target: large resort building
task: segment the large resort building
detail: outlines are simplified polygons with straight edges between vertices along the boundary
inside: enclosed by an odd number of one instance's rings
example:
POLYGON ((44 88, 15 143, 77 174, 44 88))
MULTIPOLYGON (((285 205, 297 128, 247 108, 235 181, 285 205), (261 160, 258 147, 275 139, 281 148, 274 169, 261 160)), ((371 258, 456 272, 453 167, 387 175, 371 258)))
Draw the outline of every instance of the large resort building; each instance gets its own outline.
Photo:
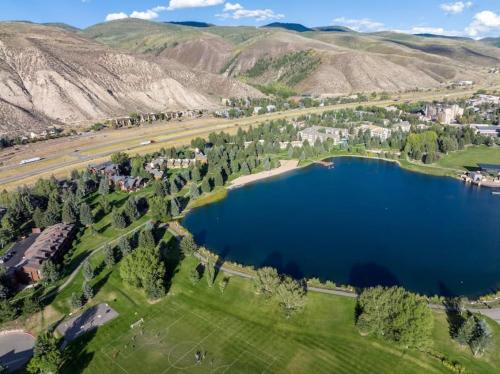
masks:
POLYGON ((72 243, 75 231, 75 225, 60 223, 49 227, 40 233, 35 231, 29 238, 17 243, 15 247, 16 254, 9 262, 5 264, 9 272, 18 282, 26 284, 37 282, 42 278, 41 270, 44 263, 49 260, 55 262, 59 262, 72 243))
POLYGON ((307 140, 310 145, 314 145, 318 141, 322 143, 329 139, 333 140, 334 144, 340 144, 341 140, 348 137, 349 133, 348 129, 337 128, 333 128, 320 126, 311 126, 313 127, 306 128, 298 132, 299 137, 303 141, 307 140))

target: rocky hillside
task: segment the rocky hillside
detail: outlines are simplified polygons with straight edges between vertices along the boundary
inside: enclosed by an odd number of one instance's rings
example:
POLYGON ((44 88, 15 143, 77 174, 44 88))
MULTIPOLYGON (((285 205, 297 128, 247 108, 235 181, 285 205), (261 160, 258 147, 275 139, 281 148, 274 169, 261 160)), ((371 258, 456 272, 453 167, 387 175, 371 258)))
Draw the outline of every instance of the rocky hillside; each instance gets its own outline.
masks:
POLYGON ((55 26, 38 25, 27 23, 0 23, 0 133, 11 133, 43 128, 51 124, 77 124, 130 113, 136 111, 141 112, 178 109, 215 108, 220 101, 220 97, 231 96, 260 96, 258 91, 240 82, 214 74, 195 72, 166 57, 159 59, 117 50, 79 35, 74 31, 55 26))
POLYGON ((170 58, 191 68, 235 78, 253 85, 269 85, 279 80, 288 84, 298 93, 324 94, 331 95, 367 91, 395 91, 419 88, 433 88, 457 80, 471 80, 482 82, 488 79, 487 69, 500 64, 500 50, 483 43, 465 39, 423 35, 419 36, 391 33, 363 34, 341 27, 300 28, 299 32, 294 31, 297 25, 277 24, 262 28, 240 27, 211 27, 197 28, 127 19, 98 25, 82 31, 82 35, 113 47, 170 58), (299 61, 298 66, 290 66, 282 63, 299 61))

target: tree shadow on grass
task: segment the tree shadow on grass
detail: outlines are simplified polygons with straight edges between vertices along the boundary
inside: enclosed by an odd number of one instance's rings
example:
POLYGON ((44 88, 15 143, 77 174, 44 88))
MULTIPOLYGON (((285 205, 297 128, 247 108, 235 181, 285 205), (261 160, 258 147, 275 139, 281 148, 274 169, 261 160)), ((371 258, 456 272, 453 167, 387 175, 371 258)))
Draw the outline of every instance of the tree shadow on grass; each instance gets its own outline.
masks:
POLYGON ((94 295, 98 294, 98 293, 107 282, 109 278, 111 275, 111 271, 108 271, 106 275, 97 281, 93 286, 94 295))
POLYGON ((160 252, 166 268, 165 277, 165 287, 167 294, 169 290, 170 290, 174 276, 178 273, 180 264, 184 258, 184 256, 182 252, 178 241, 173 239, 166 242, 161 240, 160 247, 160 252))
POLYGON ((94 353, 86 350, 87 345, 92 341, 96 334, 97 329, 93 329, 95 330, 90 331, 77 339, 66 347, 64 351, 63 358, 63 364, 60 370, 61 373, 75 374, 84 372, 94 357, 94 353))

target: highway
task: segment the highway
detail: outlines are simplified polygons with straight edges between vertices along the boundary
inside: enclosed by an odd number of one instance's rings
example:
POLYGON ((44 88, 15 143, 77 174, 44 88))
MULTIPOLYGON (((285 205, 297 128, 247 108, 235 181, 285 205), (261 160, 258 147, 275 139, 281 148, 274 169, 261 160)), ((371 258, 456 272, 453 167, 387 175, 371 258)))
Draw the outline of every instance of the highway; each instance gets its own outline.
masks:
POLYGON ((383 107, 398 104, 404 101, 439 100, 437 99, 467 97, 473 93, 476 89, 472 90, 425 92, 402 94, 398 100, 373 101, 364 103, 339 104, 330 106, 292 110, 245 118, 231 120, 216 118, 202 118, 183 121, 160 122, 155 124, 132 128, 115 130, 111 129, 95 133, 88 133, 78 136, 67 137, 38 142, 12 148, 8 148, 0 152, 0 159, 4 163, 0 168, 0 188, 10 190, 22 184, 33 184, 38 178, 51 176, 64 177, 73 169, 83 169, 89 164, 103 161, 115 152, 124 151, 130 154, 143 154, 157 151, 163 147, 176 146, 187 144, 196 137, 205 137, 215 131, 236 132, 238 128, 246 128, 269 120, 286 119, 292 119, 305 114, 320 113, 331 110, 355 108, 360 105, 367 105, 383 107), (20 160, 41 156, 41 161, 24 165, 19 165, 20 160), (140 145, 143 141, 153 141, 150 145, 140 145))

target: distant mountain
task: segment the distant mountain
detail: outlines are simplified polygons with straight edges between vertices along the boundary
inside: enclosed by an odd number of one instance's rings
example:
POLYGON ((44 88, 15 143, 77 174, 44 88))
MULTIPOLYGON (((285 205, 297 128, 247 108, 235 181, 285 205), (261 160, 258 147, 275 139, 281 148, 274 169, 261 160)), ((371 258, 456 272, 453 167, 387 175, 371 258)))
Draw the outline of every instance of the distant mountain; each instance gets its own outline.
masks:
POLYGON ((261 27, 268 28, 281 28, 286 30, 300 32, 304 32, 313 31, 312 29, 305 26, 301 24, 295 23, 285 23, 275 22, 261 27))
POLYGON ((41 25, 56 27, 63 29, 67 31, 76 32, 80 31, 80 29, 76 27, 63 23, 59 23, 56 22, 52 23, 44 23, 41 25))
POLYGON ((491 38, 487 38, 481 39, 481 42, 487 43, 487 44, 500 48, 500 37, 489 37, 491 38))
POLYGON ((472 39, 467 37, 451 36, 435 34, 427 33, 421 33, 413 35, 426 38, 438 38, 456 40, 472 40, 472 39))
POLYGON ((320 27, 315 27, 312 29, 316 31, 329 32, 355 32, 355 31, 347 27, 343 26, 322 26, 320 27))
POLYGON ((200 28, 205 28, 214 26, 213 24, 205 23, 206 22, 190 21, 171 21, 169 22, 164 22, 170 24, 186 26, 200 28))

